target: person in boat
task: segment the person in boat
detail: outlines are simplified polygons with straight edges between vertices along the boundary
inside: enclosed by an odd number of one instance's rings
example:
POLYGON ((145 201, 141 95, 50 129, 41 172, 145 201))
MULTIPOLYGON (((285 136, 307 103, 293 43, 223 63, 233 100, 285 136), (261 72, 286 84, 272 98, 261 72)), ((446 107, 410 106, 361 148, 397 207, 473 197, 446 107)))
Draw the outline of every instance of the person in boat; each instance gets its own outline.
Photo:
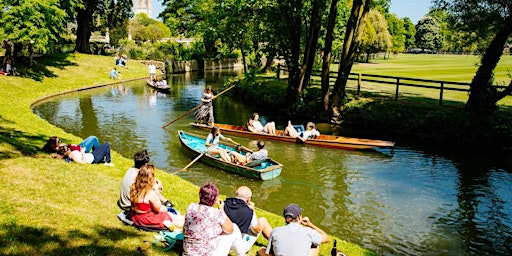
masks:
POLYGON ((156 67, 154 63, 152 62, 150 62, 150 64, 148 66, 149 77, 150 81, 156 81, 157 76, 156 75, 156 67))
POLYGON ((91 153, 85 153, 85 148, 81 148, 80 150, 72 150, 69 146, 65 145, 59 146, 57 153, 59 155, 65 159, 69 159, 77 163, 86 164, 96 164, 104 162, 105 165, 110 166, 114 166, 111 161, 110 144, 104 143, 97 148, 91 153))
POLYGON ((136 226, 142 226, 152 228, 166 228, 174 229, 171 227, 183 228, 184 220, 184 216, 171 213, 166 206, 162 204, 155 188, 154 165, 146 164, 141 167, 138 172, 134 182, 131 186, 130 192, 131 208, 130 215, 132 220, 136 226))
POLYGON ((224 211, 224 202, 218 198, 219 193, 218 188, 213 184, 209 182, 201 186, 199 192, 199 203, 191 203, 186 211, 185 220, 183 231, 184 237, 184 242, 183 247, 184 251, 184 255, 228 255, 234 240, 241 235, 239 228, 227 217, 224 211), (218 209, 213 206, 218 203, 218 209))
POLYGON ((267 240, 270 235, 272 228, 265 217, 257 218, 255 211, 255 204, 251 200, 252 196, 252 192, 250 188, 246 186, 240 186, 235 193, 235 197, 227 198, 224 205, 224 211, 231 221, 238 226, 241 232, 241 237, 236 238, 233 244, 232 248, 235 253, 245 255, 252 247, 261 233, 267 240))
POLYGON ((261 133, 273 135, 276 135, 276 131, 275 124, 274 122, 269 122, 264 125, 259 121, 259 114, 255 112, 252 116, 252 119, 248 122, 246 126, 248 130, 254 133, 261 133))
POLYGON ((291 123, 291 121, 288 121, 288 125, 285 129, 284 134, 293 138, 297 138, 299 140, 303 142, 307 140, 308 139, 312 139, 320 137, 320 133, 316 128, 315 124, 312 122, 308 122, 306 126, 306 130, 304 131, 298 132, 295 128, 291 123))
MULTIPOLYGON (((67 145, 73 150, 77 150, 80 151, 82 147, 83 148, 85 149, 85 153, 89 153, 92 150, 96 149, 100 147, 99 139, 95 136, 90 136, 85 139, 79 144, 71 144, 67 145)), ((66 144, 61 143, 61 141, 57 136, 53 136, 48 139, 48 140, 44 146, 43 146, 42 150, 48 153, 56 153, 59 147, 66 144)))
MULTIPOLYGON (((135 153, 133 158, 134 160, 134 166, 128 169, 123 179, 120 191, 120 195, 117 203, 120 208, 124 210, 131 210, 131 204, 130 195, 131 185, 134 183, 140 169, 141 168, 146 165, 149 164, 150 158, 149 154, 146 149, 140 151, 135 153)), ((155 178, 155 182, 154 189, 160 200, 162 204, 169 208, 173 208, 173 204, 166 198, 162 194, 163 190, 163 186, 161 181, 155 178)), ((173 212, 173 210, 170 211, 173 212)))
POLYGON ((255 160, 257 160, 264 159, 268 157, 268 152, 265 148, 264 150, 265 145, 264 141, 260 140, 257 143, 257 145, 259 150, 255 152, 252 153, 248 152, 244 155, 238 152, 232 151, 230 152, 231 158, 231 162, 239 164, 244 165, 255 160))
POLYGON ((206 87, 203 92, 203 94, 201 100, 204 104, 195 112, 194 117, 199 123, 201 125, 203 121, 207 120, 209 126, 214 126, 213 106, 212 102, 215 98, 214 94, 213 94, 211 86, 206 86, 206 87))
POLYGON ((208 155, 215 157, 218 156, 224 161, 227 162, 231 162, 231 158, 226 150, 222 148, 218 145, 220 141, 220 139, 229 141, 233 142, 234 141, 230 138, 225 137, 221 134, 220 129, 220 128, 213 126, 210 133, 207 137, 205 143, 207 150, 208 155))
POLYGON ((283 214, 285 219, 286 225, 281 227, 277 227, 272 230, 267 247, 262 247, 258 252, 258 256, 283 255, 319 255, 319 247, 321 243, 326 243, 330 241, 330 239, 326 232, 319 228, 310 221, 308 217, 302 217, 302 213, 303 209, 296 204, 290 204, 284 208, 283 214))

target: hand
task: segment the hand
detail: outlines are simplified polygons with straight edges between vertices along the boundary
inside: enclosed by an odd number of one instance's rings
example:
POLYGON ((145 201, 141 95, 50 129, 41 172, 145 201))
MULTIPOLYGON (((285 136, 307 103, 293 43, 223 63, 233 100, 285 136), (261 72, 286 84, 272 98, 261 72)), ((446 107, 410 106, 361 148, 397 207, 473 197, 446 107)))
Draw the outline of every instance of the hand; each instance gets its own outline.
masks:
POLYGON ((301 222, 302 224, 309 227, 311 223, 308 217, 303 217, 301 222))
POLYGON ((220 210, 224 211, 224 202, 223 201, 219 199, 218 201, 219 209, 222 209, 220 210))
POLYGON ((254 202, 250 201, 247 203, 249 205, 247 206, 253 210, 255 209, 255 205, 254 202))

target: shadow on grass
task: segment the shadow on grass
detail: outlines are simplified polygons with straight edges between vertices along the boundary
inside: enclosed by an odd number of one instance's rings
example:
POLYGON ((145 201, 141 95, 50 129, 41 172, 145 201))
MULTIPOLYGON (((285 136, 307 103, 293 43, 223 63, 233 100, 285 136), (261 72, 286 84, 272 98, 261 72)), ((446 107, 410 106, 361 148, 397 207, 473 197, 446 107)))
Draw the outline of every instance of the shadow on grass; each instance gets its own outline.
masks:
POLYGON ((40 147, 36 145, 44 145, 48 139, 48 137, 41 135, 36 135, 28 134, 24 132, 9 128, 5 128, 4 124, 12 123, 11 121, 7 120, 0 116, 0 142, 10 144, 15 150, 4 150, 0 151, 0 160, 5 159, 17 157, 21 155, 29 156, 33 156, 39 152, 40 152, 40 147))
POLYGON ((53 72, 48 69, 48 67, 52 67, 62 69, 68 66, 77 66, 77 64, 72 62, 68 60, 69 53, 63 53, 59 54, 48 55, 36 59, 37 63, 31 67, 29 65, 29 60, 26 58, 19 60, 16 66, 21 77, 28 78, 32 79, 36 81, 41 81, 45 78, 50 78, 57 77, 53 72))
POLYGON ((90 232, 90 234, 76 230, 72 230, 63 235, 58 235, 55 229, 47 228, 38 228, 27 226, 12 224, 5 224, 0 226, 1 233, 0 240, 1 247, 0 252, 1 255, 96 255, 138 255, 142 254, 136 248, 130 249, 122 248, 118 246, 105 244, 108 242, 116 243, 127 238, 135 238, 139 237, 141 233, 135 230, 131 231, 127 231, 117 228, 112 228, 103 226, 99 226, 90 232), (19 249, 18 252, 13 250, 19 249))

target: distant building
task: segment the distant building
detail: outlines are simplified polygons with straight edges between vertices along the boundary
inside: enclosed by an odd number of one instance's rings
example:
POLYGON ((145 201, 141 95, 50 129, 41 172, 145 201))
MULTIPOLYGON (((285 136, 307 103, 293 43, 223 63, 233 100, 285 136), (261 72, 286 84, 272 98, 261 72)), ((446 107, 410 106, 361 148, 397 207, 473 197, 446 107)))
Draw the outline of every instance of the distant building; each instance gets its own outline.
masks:
POLYGON ((134 13, 136 14, 141 13, 145 13, 150 19, 152 16, 152 0, 134 0, 134 9, 135 9, 134 13))

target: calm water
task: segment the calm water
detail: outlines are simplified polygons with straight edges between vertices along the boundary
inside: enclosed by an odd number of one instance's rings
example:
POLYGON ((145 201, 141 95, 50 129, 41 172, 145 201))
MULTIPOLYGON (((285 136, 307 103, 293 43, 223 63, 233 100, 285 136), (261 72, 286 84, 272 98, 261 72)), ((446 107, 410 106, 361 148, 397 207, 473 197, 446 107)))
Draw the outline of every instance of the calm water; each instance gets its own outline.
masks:
MULTIPOLYGON (((198 162, 186 172, 179 172, 180 176, 198 185, 210 180, 217 184, 223 194, 230 195, 239 185, 247 185, 253 189, 253 199, 258 207, 279 214, 287 203, 295 202, 302 206, 313 222, 333 234, 383 255, 509 255, 512 250, 512 154, 487 154, 447 149, 440 146, 428 146, 395 138, 378 138, 397 141, 395 149, 364 152, 345 151, 268 141, 267 146, 271 157, 285 165, 280 178, 263 182, 220 171, 198 162)), ((129 158, 139 149, 148 148, 151 153, 152 161, 158 168, 171 172, 181 169, 192 160, 182 153, 177 133, 180 129, 202 133, 187 126, 193 120, 190 114, 163 130, 161 126, 199 104, 203 89, 206 84, 213 86, 215 92, 222 92, 222 84, 229 77, 237 74, 233 70, 201 74, 175 75, 168 79, 172 87, 170 95, 156 93, 141 81, 108 87, 57 98, 37 106, 33 111, 51 123, 81 137, 93 134, 112 144, 114 150, 129 158)), ((241 124, 254 111, 259 111, 263 119, 274 119, 282 128, 287 119, 243 103, 227 96, 221 96, 214 103, 216 122, 241 124)), ((237 142, 254 147, 255 140, 233 137, 237 142)))

